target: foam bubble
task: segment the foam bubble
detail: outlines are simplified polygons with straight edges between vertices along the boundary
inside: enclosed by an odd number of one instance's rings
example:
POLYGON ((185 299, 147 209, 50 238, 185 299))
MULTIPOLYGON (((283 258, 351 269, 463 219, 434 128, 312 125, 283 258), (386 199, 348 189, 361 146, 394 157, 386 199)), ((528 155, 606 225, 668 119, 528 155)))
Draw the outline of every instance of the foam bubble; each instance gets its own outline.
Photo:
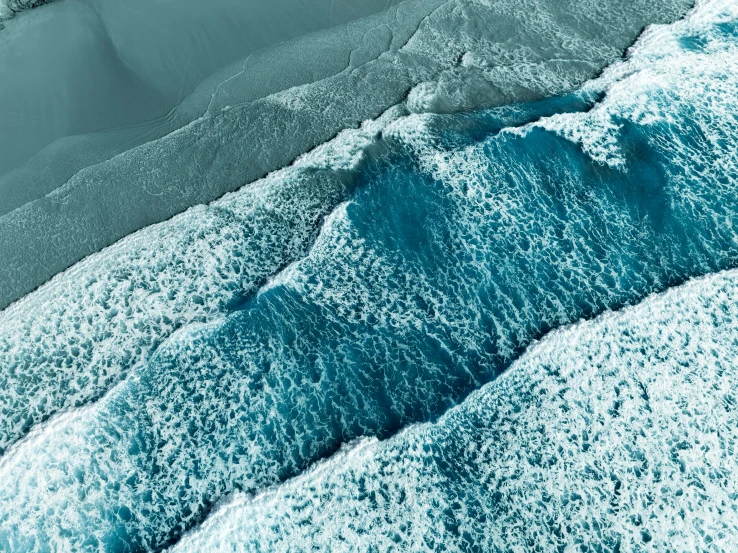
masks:
MULTIPOLYGON (((642 126, 675 126, 680 124, 671 112, 673 105, 690 105, 695 110, 690 122, 699 128, 715 148, 726 148, 723 143, 735 124, 735 112, 733 99, 738 92, 736 80, 726 77, 735 73, 738 48, 734 40, 726 39, 726 24, 729 28, 738 17, 738 9, 719 0, 701 2, 690 16, 672 25, 651 26, 629 52, 628 61, 615 64, 606 70, 602 77, 584 86, 585 91, 604 91, 607 97, 585 117, 576 114, 558 114, 528 127, 523 132, 536 127, 546 128, 578 144, 596 161, 618 168, 627 161, 619 145, 623 122, 627 121, 642 126), (691 82, 694 86, 684 86, 683 82, 691 82)), ((674 128, 674 146, 681 149, 679 159, 688 159, 682 143, 675 136, 685 133, 685 129, 674 128)))

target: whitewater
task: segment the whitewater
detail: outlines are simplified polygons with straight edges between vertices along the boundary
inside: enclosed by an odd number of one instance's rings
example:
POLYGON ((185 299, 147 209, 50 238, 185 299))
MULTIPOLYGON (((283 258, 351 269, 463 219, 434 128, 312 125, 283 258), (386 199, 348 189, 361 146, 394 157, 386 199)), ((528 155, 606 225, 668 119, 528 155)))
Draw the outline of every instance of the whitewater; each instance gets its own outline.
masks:
POLYGON ((250 0, 176 0, 59 0, 16 15, 0 34, 0 130, 0 307, 6 307, 86 257, 147 226, 170 219, 193 205, 209 203, 293 162, 299 156, 368 119, 374 119, 394 105, 405 104, 410 111, 458 111, 544 98, 570 91, 619 57, 647 23, 673 22, 691 6, 691 0, 629 0, 629 9, 587 1, 534 0, 523 4, 516 0, 276 0, 267 4, 250 0))
MULTIPOLYGON (((553 94, 529 94, 511 85, 499 105, 470 111, 484 85, 458 96, 475 68, 505 83, 506 66, 487 66, 471 49, 459 54, 459 67, 437 81, 414 82, 403 100, 250 185, 135 232, 85 258, 0 312, 0 548, 9 551, 280 551, 730 551, 738 541, 735 446, 738 265, 738 6, 727 0, 703 0, 678 22, 649 26, 625 56, 579 87, 569 86, 576 78, 544 63, 553 94)), ((175 131, 168 144, 207 124, 219 129, 223 120, 210 116, 175 131)), ((291 109, 309 101, 293 88, 269 99, 291 109)))

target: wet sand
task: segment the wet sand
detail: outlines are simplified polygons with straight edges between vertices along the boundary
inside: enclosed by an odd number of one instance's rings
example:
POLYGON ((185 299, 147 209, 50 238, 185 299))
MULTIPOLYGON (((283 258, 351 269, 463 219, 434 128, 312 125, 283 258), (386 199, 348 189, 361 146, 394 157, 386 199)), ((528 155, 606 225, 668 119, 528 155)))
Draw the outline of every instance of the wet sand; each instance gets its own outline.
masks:
MULTIPOLYGON (((577 0, 562 6, 558 0, 541 0, 528 7, 511 0, 486 3, 463 0, 348 1, 298 0, 280 0, 261 7, 244 8, 235 0, 221 0, 201 6, 193 2, 97 0, 62 0, 11 19, 0 33, 0 58, 22 76, 40 79, 26 96, 18 85, 1 84, 0 90, 11 90, 28 115, 46 114, 36 127, 16 122, 17 135, 0 125, 0 144, 7 167, 5 151, 13 152, 17 161, 61 136, 22 166, 0 179, 0 309, 86 256, 147 225, 163 221, 193 205, 211 201, 290 163, 298 156, 365 119, 374 118, 393 105, 403 103, 408 111, 457 111, 535 99, 568 91, 616 60, 647 23, 674 21, 689 8, 691 1, 632 0, 627 11, 620 2, 595 3, 577 0), (66 9, 72 30, 83 23, 87 33, 112 45, 94 52, 82 42, 55 48, 47 35, 31 56, 21 53, 16 44, 32 43, 19 35, 24 25, 30 29, 66 9), (44 58, 48 46, 59 66, 49 73, 25 68, 44 58), (154 14, 133 10, 150 3, 154 14), (387 9, 359 19, 350 19, 390 5, 387 9), (220 68, 211 68, 230 56, 234 59, 220 68), (82 74, 84 86, 75 84, 82 74)), ((56 34, 76 35, 68 29, 57 29, 56 34)))

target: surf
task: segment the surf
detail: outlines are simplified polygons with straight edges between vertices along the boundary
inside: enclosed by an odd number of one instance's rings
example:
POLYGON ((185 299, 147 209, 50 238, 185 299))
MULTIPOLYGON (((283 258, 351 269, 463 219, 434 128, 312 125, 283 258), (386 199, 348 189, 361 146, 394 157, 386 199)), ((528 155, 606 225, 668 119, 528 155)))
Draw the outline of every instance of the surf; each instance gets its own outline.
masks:
MULTIPOLYGON (((95 547, 155 550, 174 544, 185 531, 198 525, 222 498, 234 492, 257 493, 299 474, 354 439, 371 435, 386 439, 411 424, 436 421, 488 382, 496 383, 534 341, 561 326, 631 304, 697 276, 735 267, 738 246, 733 226, 735 147, 731 120, 736 112, 734 12, 723 3, 703 3, 682 23, 650 29, 626 58, 577 93, 549 100, 497 108, 468 115, 395 114, 337 142, 276 176, 274 192, 304 164, 314 170, 329 156, 334 167, 359 167, 346 189, 340 184, 326 204, 318 200, 295 257, 285 256, 272 276, 259 275, 245 294, 215 316, 184 325, 127 372, 103 398, 73 417, 65 416, 11 448, 1 464, 0 498, 8 508, 0 538, 18 550, 33 550, 45 542, 80 548, 91 538, 95 547)), ((258 201, 270 214, 282 204, 265 196, 258 201)), ((250 198, 248 187, 230 199, 250 198)))

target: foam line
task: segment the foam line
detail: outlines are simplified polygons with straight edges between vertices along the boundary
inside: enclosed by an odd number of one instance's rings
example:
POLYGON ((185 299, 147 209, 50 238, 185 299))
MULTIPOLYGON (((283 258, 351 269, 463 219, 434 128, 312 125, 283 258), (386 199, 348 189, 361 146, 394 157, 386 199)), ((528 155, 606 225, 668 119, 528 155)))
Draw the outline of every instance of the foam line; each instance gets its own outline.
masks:
MULTIPOLYGON (((258 493, 298 473, 360 436, 386 437, 415 422, 432 421, 509 367, 530 343, 554 328, 632 303, 693 276, 737 265, 735 222, 735 128, 723 119, 735 112, 736 39, 729 11, 719 11, 696 27, 674 26, 672 48, 632 55, 622 94, 607 94, 598 107, 568 116, 586 128, 590 118, 608 115, 620 123, 608 128, 625 162, 609 166, 576 141, 546 127, 546 118, 525 132, 496 132, 462 142, 452 116, 412 115, 366 131, 370 138, 354 188, 330 211, 306 254, 288 265, 228 315, 190 326, 166 339, 151 356, 94 406, 59 418, 14 447, 0 465, 0 543, 11 551, 83 548, 157 550, 172 544, 187 530, 198 525, 220 499, 236 491, 258 493), (652 62, 647 53, 669 57, 645 99, 638 84, 640 64, 652 62), (662 119, 634 117, 633 105, 661 113, 662 119), (697 87, 703 87, 702 103, 694 102, 697 87), (686 40, 696 28, 702 40, 686 40)), ((470 503, 441 503, 440 512, 455 513, 437 530, 473 543, 482 539, 464 517, 474 520, 479 498, 470 492, 470 503)), ((507 108, 476 114, 486 126, 511 114, 507 108)), ((466 443, 442 464, 483 454, 466 443)), ((576 95, 551 101, 574 113, 584 102, 576 95)), ((443 471, 432 475, 432 488, 443 489, 443 471)), ((375 492, 367 501, 384 504, 390 499, 375 492)), ((652 364, 663 359, 660 349, 646 360, 652 364)), ((351 166, 356 156, 337 152, 351 166)), ((547 115, 552 107, 544 102, 536 106, 547 115)))

